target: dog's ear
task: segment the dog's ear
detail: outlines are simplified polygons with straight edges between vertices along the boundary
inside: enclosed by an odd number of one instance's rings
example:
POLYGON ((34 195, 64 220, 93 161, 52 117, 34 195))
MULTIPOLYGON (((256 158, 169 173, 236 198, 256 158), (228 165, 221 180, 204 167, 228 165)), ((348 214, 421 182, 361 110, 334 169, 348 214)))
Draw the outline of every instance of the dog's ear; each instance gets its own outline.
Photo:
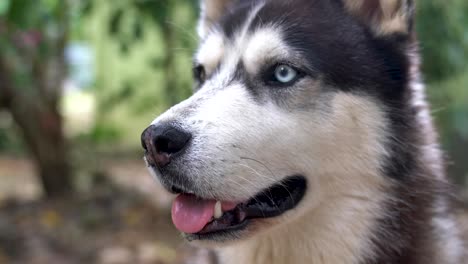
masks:
POLYGON ((370 27, 377 36, 385 36, 395 34, 407 34, 411 33, 413 25, 414 7, 414 0, 343 0, 348 11, 370 27))
POLYGON ((198 26, 198 32, 200 37, 202 38, 206 36, 210 29, 222 16, 225 13, 232 1, 233 0, 200 0, 201 10, 200 18, 198 26))

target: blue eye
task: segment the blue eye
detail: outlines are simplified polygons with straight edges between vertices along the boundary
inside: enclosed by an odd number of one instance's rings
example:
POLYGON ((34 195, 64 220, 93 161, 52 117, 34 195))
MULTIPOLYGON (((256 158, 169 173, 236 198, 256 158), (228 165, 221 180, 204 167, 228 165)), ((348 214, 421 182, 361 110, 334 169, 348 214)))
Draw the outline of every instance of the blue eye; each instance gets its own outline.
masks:
POLYGON ((297 80, 299 76, 299 72, 290 66, 286 65, 279 65, 275 68, 274 73, 274 77, 275 81, 280 83, 283 84, 290 84, 297 80))

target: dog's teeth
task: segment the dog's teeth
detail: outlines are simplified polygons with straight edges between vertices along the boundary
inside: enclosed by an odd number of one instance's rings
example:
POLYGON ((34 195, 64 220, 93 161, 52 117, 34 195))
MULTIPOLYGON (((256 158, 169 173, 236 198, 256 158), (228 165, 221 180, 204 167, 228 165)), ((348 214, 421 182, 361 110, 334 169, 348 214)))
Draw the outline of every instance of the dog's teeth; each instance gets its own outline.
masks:
POLYGON ((218 201, 215 203, 214 210, 214 218, 216 219, 220 218, 223 214, 222 209, 222 205, 220 201, 218 201))

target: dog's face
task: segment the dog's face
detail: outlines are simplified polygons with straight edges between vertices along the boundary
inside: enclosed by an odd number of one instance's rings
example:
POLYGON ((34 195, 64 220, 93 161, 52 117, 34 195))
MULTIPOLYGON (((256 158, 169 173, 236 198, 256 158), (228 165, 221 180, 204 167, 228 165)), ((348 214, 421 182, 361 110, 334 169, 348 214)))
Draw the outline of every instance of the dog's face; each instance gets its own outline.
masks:
POLYGON ((408 76, 405 44, 410 32, 410 4, 405 1, 344 0, 340 1, 319 0, 215 1, 202 2, 202 16, 199 27, 200 46, 195 55, 194 75, 197 83, 194 95, 157 118, 144 133, 142 138, 148 166, 168 190, 180 194, 173 206, 173 221, 189 240, 224 241, 243 239, 294 221, 335 199, 349 195, 369 195, 385 181, 380 172, 385 169, 387 153, 385 146, 390 128, 389 112, 404 101, 408 76))

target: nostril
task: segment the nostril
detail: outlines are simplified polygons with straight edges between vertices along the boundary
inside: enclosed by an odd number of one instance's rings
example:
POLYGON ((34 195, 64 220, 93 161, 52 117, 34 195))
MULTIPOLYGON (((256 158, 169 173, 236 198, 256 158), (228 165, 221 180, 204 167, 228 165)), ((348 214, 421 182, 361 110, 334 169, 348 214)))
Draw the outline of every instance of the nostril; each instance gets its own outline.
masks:
POLYGON ((165 137, 161 136, 162 137, 157 137, 154 142, 154 145, 156 149, 157 153, 166 153, 170 154, 174 152, 171 149, 170 145, 173 145, 169 139, 165 137))
POLYGON ((153 143, 158 154, 163 153, 170 154, 174 154, 184 149, 191 137, 191 135, 179 129, 175 128, 167 129, 163 134, 156 136, 153 143))
POLYGON ((155 139, 154 144, 157 154, 161 153, 174 154, 180 151, 186 146, 188 139, 183 139, 179 138, 179 139, 175 138, 171 138, 164 136, 160 136, 155 139))

